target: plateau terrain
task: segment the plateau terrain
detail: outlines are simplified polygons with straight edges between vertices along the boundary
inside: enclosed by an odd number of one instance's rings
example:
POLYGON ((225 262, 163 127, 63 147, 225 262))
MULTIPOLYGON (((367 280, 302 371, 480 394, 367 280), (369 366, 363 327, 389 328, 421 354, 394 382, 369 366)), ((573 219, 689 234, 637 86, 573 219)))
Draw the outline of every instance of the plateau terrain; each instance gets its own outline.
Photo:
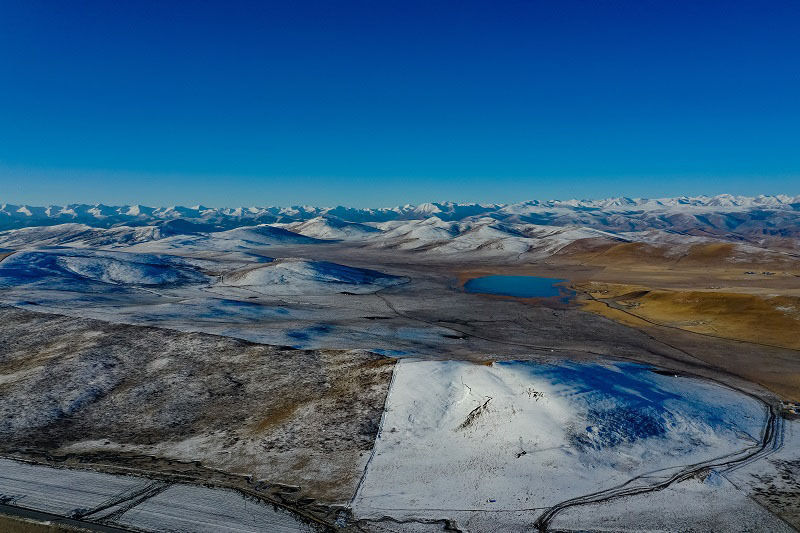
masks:
POLYGON ((800 519, 800 196, 719 197, 543 201, 503 204, 434 203, 377 209, 307 206, 230 208, 81 205, 49 206, 0 205, 0 515, 10 523, 104 531, 798 531, 800 519))

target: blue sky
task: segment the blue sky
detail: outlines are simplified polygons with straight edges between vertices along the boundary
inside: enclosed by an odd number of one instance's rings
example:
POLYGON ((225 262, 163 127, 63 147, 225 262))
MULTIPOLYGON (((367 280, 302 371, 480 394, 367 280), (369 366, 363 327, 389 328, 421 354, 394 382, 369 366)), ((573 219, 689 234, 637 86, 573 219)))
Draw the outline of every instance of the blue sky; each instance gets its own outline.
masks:
POLYGON ((74 202, 230 205, 335 204, 377 206, 440 200, 502 202, 547 198, 716 194, 800 193, 800 2, 559 1, 555 2, 301 2, 49 2, 0 0, 0 202, 44 204, 74 202))

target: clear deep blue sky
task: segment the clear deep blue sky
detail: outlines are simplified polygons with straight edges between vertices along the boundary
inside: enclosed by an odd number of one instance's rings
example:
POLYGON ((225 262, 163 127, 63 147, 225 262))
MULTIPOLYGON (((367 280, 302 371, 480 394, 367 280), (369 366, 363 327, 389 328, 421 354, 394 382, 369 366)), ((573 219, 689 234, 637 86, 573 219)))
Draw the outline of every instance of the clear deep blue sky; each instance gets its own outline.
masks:
POLYGON ((48 2, 0 0, 0 202, 44 204, 74 202, 231 205, 300 204, 378 206, 439 200, 501 202, 546 198, 712 194, 800 193, 800 2, 553 1, 543 2, 387 2, 179 2, 157 1, 48 2))

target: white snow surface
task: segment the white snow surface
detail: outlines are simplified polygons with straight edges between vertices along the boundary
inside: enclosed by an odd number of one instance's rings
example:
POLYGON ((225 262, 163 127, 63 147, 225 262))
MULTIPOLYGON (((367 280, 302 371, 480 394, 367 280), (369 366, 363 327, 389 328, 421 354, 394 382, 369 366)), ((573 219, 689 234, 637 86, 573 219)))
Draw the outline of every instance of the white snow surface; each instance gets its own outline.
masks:
POLYGON ((747 448, 755 443, 766 415, 761 405, 753 399, 717 385, 693 379, 659 375, 640 365, 571 363, 543 364, 512 362, 482 366, 466 362, 401 360, 397 365, 380 433, 363 481, 352 503, 357 517, 469 517, 470 513, 489 511, 517 512, 539 510, 571 498, 609 488, 644 473, 695 463, 747 448))
POLYGON ((103 474, 95 472, 55 468, 29 464, 0 458, 0 497, 7 499, 13 505, 61 515, 68 515, 77 510, 94 508, 117 494, 147 485, 150 480, 134 477, 103 474))
POLYGON ((211 533, 258 532, 268 531, 277 533, 300 532, 312 532, 317 530, 299 521, 288 512, 270 505, 251 500, 232 490, 217 489, 188 485, 175 485, 127 512, 117 521, 122 525, 129 526, 148 531, 168 531, 176 533, 205 532, 211 533))
MULTIPOLYGON (((177 484, 135 506, 110 523, 136 528, 137 531, 208 532, 254 532, 267 531, 283 532, 316 531, 285 510, 248 498, 233 490, 177 484)), ((134 476, 126 476, 29 464, 0 458, 0 496, 13 505, 70 517, 76 511, 87 512, 115 500, 127 503, 135 493, 153 483, 150 479, 134 476)), ((118 504, 94 514, 91 519, 98 519, 119 509, 118 504)))
POLYGON ((365 224, 342 221, 335 218, 319 216, 306 221, 280 225, 280 226, 305 236, 326 240, 361 240, 366 239, 381 231, 376 228, 365 224))
POLYGON ((762 507, 718 473, 713 472, 703 480, 693 478, 660 491, 642 494, 601 503, 569 508, 554 518, 551 528, 560 531, 611 531, 619 533, 659 532, 742 532, 791 533, 796 531, 786 523, 762 507))
POLYGON ((321 294, 337 292, 349 292, 357 294, 365 294, 405 282, 406 278, 384 274, 380 272, 366 269, 355 268, 330 262, 295 259, 282 259, 266 265, 226 274, 220 283, 220 287, 246 287, 265 294, 321 294))

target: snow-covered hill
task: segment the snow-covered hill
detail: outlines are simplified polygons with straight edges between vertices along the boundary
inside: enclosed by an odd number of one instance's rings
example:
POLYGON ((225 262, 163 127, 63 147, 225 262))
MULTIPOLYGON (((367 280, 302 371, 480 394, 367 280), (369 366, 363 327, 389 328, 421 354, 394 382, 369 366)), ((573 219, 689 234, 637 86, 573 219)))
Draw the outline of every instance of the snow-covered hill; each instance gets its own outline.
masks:
POLYGON ((356 268, 330 262, 293 259, 282 259, 269 264, 225 274, 220 281, 221 286, 249 288, 262 294, 324 294, 344 292, 355 294, 365 294, 405 282, 406 278, 386 274, 373 270, 356 268))
POLYGON ((51 290, 76 290, 88 293, 97 292, 96 284, 104 284, 102 290, 112 290, 109 286, 128 287, 174 287, 192 284, 208 283, 211 278, 201 272, 205 262, 172 256, 104 251, 74 250, 61 248, 17 252, 0 263, 0 288, 41 287, 51 290))
POLYGON ((380 230, 372 226, 355 222, 347 222, 331 216, 319 216, 306 221, 291 223, 284 225, 287 229, 306 236, 320 239, 335 240, 359 240, 368 238, 380 232, 380 230))
POLYGON ((136 206, 71 205, 62 207, 0 206, 0 239, 0 248, 16 250, 51 246, 116 249, 150 253, 227 253, 249 258, 260 248, 285 245, 313 245, 345 241, 361 247, 398 250, 441 257, 453 257, 469 254, 479 258, 536 259, 547 257, 576 241, 591 239, 609 242, 642 242, 678 246, 719 241, 795 253, 800 247, 800 198, 782 195, 750 197, 721 195, 713 197, 690 197, 651 199, 614 198, 603 200, 534 201, 505 205, 434 203, 380 209, 324 208, 310 206, 220 209, 200 206, 159 208, 136 206))
POLYGON ((500 512, 523 512, 546 508, 566 499, 606 489, 641 474, 663 475, 684 464, 699 463, 724 454, 748 449, 757 441, 765 413, 757 401, 715 384, 681 377, 660 375, 643 366, 617 363, 589 364, 564 362, 552 365, 511 360, 484 366, 456 361, 402 361, 398 363, 374 452, 352 506, 359 517, 437 518, 445 514, 463 525, 477 511, 496 513, 492 526, 477 530, 502 530, 494 520, 502 520, 500 512))

